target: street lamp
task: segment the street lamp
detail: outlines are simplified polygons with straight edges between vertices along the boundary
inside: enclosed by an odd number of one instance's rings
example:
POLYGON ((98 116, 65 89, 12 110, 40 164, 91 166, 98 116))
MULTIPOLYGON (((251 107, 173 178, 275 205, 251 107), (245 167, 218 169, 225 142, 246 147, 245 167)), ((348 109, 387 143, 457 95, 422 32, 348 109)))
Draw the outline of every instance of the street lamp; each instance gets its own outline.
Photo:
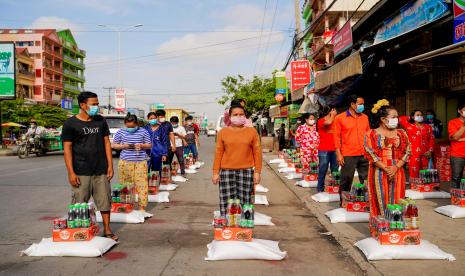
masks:
POLYGON ((123 32, 131 29, 134 28, 142 27, 144 25, 142 24, 138 24, 121 29, 111 25, 99 24, 97 25, 100 27, 107 28, 114 31, 118 33, 118 73, 119 83, 120 88, 122 88, 122 84, 121 65, 121 32, 123 32))

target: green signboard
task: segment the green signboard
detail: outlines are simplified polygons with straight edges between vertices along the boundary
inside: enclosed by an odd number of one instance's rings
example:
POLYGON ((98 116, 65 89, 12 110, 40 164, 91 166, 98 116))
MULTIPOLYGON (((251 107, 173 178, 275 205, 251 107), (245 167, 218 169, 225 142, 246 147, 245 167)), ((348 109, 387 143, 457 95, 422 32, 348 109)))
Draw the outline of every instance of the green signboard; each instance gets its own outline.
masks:
POLYGON ((13 43, 0 43, 0 100, 5 99, 14 99, 15 97, 15 47, 13 43))

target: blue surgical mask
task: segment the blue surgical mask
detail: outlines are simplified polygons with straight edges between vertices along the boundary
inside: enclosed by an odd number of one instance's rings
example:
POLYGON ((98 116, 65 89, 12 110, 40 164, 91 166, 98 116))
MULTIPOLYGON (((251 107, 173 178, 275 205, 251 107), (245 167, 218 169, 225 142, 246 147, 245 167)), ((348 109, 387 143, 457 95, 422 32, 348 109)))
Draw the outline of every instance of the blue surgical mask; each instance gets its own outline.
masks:
POLYGON ((99 107, 97 106, 90 106, 89 111, 88 109, 87 113, 89 116, 93 116, 97 115, 98 111, 99 111, 99 107))
POLYGON ((362 104, 358 105, 357 104, 356 112, 358 113, 362 113, 364 110, 364 105, 362 104))
POLYGON ((426 117, 429 121, 430 120, 434 119, 434 116, 432 115, 426 115, 426 117))
POLYGON ((149 124, 152 125, 152 126, 157 124, 158 122, 158 120, 156 119, 151 119, 150 121, 149 119, 149 124))
POLYGON ((174 128, 176 128, 180 125, 176 124, 173 124, 172 127, 174 128))
POLYGON ((137 131, 138 127, 134 127, 132 128, 126 128, 126 131, 130 133, 135 133, 137 131))

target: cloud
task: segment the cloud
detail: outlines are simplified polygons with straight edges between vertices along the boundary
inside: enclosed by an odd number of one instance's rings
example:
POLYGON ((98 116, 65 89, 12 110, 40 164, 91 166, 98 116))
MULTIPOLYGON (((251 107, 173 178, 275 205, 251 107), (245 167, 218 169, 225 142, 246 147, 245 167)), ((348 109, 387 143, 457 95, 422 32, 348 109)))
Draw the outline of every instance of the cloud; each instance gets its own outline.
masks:
POLYGON ((44 16, 36 19, 32 22, 30 28, 37 29, 45 29, 50 28, 59 30, 64 29, 70 29, 73 31, 81 31, 85 29, 80 25, 72 23, 71 21, 65 18, 52 16, 44 16))
MULTIPOLYGON (((216 11, 211 13, 210 17, 220 19, 224 24, 228 25, 232 25, 242 27, 256 28, 260 29, 262 23, 263 13, 263 7, 252 4, 239 4, 231 6, 223 11, 216 11)), ((270 24, 271 16, 265 16, 264 26, 270 24)), ((269 11, 268 6, 267 9, 269 11)))

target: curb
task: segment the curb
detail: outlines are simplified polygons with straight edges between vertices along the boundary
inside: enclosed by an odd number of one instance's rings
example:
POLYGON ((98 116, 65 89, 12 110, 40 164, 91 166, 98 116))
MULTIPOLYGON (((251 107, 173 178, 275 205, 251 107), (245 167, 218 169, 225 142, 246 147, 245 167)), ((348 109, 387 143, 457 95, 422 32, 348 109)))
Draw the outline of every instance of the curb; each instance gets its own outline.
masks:
POLYGON ((312 200, 308 192, 303 195, 297 193, 294 185, 287 179, 281 174, 276 169, 267 162, 272 159, 268 156, 264 156, 264 160, 269 168, 276 174, 292 193, 304 203, 307 208, 317 219, 322 226, 332 233, 331 235, 345 251, 349 258, 351 258, 364 273, 368 275, 383 275, 383 273, 376 268, 371 262, 367 261, 365 257, 353 244, 348 237, 347 237, 333 225, 325 215, 325 214, 319 211, 318 203, 312 200))
POLYGON ((0 149, 0 157, 5 156, 16 156, 17 154, 17 153, 10 149, 0 149))

